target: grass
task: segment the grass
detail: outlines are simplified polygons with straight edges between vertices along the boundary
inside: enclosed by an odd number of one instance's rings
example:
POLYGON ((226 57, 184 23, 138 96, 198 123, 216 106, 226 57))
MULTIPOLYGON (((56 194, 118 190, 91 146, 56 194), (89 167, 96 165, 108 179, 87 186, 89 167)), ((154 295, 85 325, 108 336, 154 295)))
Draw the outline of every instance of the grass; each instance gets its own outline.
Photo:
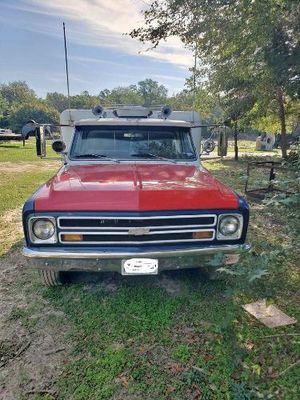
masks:
POLYGON ((38 169, 31 172, 19 173, 19 174, 7 172, 2 172, 1 176, 0 189, 0 200, 3 205, 1 208, 1 213, 2 213, 8 210, 22 205, 32 192, 33 192, 43 183, 48 179, 55 174, 56 170, 52 168, 46 171, 40 171, 38 169))
MULTIPOLYGON (((15 142, 0 144, 0 171, 1 175, 0 184, 0 202, 1 206, 0 215, 0 256, 6 253, 7 251, 15 241, 21 239, 22 235, 22 231, 20 225, 21 218, 20 211, 24 203, 33 192, 43 183, 52 177, 60 166, 60 162, 38 158, 35 153, 35 142, 31 138, 26 144, 24 148, 21 142, 15 142)), ((54 155, 50 145, 47 145, 47 152, 50 158, 54 155)))
POLYGON ((274 332, 251 319, 242 309, 240 305, 269 294, 279 306, 296 317, 300 317, 296 304, 285 304, 293 298, 293 285, 289 281, 283 288, 280 280, 270 283, 263 281, 252 285, 237 283, 233 279, 218 283, 205 282, 196 272, 175 274, 182 287, 181 295, 172 298, 164 291, 155 287, 150 279, 132 280, 122 280, 116 292, 109 294, 99 286, 90 291, 80 285, 52 290, 41 289, 45 298, 67 314, 74 327, 71 338, 76 345, 75 360, 68 365, 58 381, 59 393, 58 398, 93 399, 112 399, 120 393, 126 393, 123 398, 169 399, 193 399, 200 393, 204 399, 231 399, 264 398, 297 399, 297 385, 299 369, 292 369, 282 377, 277 376, 300 357, 296 354, 297 339, 283 334, 296 332, 294 326, 276 330, 284 336, 269 339, 264 337, 274 332))
MULTIPOLYGON (((256 144, 255 140, 238 140, 238 147, 241 152, 254 152, 258 154, 261 152, 257 150, 256 149, 256 144)), ((229 150, 234 151, 234 140, 229 140, 228 142, 228 146, 229 150)), ((268 152, 271 154, 278 154, 280 153, 280 149, 274 149, 271 151, 268 152)))
MULTIPOLYGON (((12 162, 16 163, 27 162, 33 162, 38 164, 46 161, 42 160, 36 156, 35 138, 31 138, 25 142, 25 146, 23 146, 22 142, 16 142, 16 141, 0 143, 0 162, 12 162)), ((47 143, 47 157, 57 157, 56 153, 53 151, 50 143, 47 143)))
POLYGON ((33 192, 43 183, 56 173, 56 169, 52 168, 46 171, 38 171, 22 173, 1 172, 0 191, 0 202, 1 206, 0 217, 0 256, 5 254, 15 241, 22 239, 21 218, 21 209, 24 203, 33 192))
MULTIPOLYGON (((30 289, 50 303, 58 311, 63 311, 72 327, 69 338, 74 350, 56 384, 58 394, 35 395, 34 400, 85 399, 131 399, 188 399, 223 400, 270 399, 295 400, 299 398, 299 365, 288 368, 299 360, 299 338, 296 324, 271 331, 246 313, 240 305, 265 297, 285 312, 299 320, 299 269, 298 256, 299 232, 295 227, 295 221, 286 209, 269 209, 252 203, 249 239, 257 254, 252 264, 246 265, 250 272, 264 264, 265 254, 278 250, 276 257, 268 258, 267 275, 250 283, 246 276, 227 276, 220 282, 208 282, 199 271, 176 271, 165 273, 165 279, 180 288, 177 294, 171 295, 159 285, 160 277, 142 277, 126 278, 103 275, 103 283, 77 284, 49 290, 34 281, 30 289), (105 282, 113 278, 114 290, 109 289, 105 282)), ((42 180, 50 176, 54 171, 38 171, 14 174, 9 172, 1 177, 1 207, 5 210, 19 206, 38 184, 42 180)), ((242 191, 247 161, 211 160, 204 164, 218 178, 236 190, 242 191)), ((12 317, 19 318, 32 329, 29 314, 16 309, 12 317)), ((28 153, 22 161, 31 161, 28 153)), ((12 150, 12 157, 16 156, 19 150, 12 150)))
MULTIPOLYGON (((281 155, 281 150, 279 149, 275 149, 271 151, 263 151, 263 152, 256 150, 256 146, 255 141, 251 140, 239 140, 238 143, 239 154, 251 153, 257 156, 262 155, 268 155, 272 157, 280 157, 281 155)), ((234 141, 229 139, 228 144, 228 155, 232 157, 233 157, 234 153, 234 141)), ((212 155, 217 156, 217 145, 215 149, 211 154, 212 155)))

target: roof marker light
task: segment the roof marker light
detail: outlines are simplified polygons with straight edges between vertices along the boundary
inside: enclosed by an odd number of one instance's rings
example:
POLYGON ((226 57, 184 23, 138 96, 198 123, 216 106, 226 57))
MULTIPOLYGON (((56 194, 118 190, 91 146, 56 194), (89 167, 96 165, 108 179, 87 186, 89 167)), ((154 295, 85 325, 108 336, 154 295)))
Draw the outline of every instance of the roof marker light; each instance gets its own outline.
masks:
POLYGON ((164 106, 163 106, 161 111, 162 115, 163 118, 166 119, 169 117, 172 112, 172 108, 170 106, 166 105, 164 106))
POLYGON ((104 108, 100 105, 95 106, 92 110, 92 112, 95 116, 100 118, 102 115, 104 111, 104 108))

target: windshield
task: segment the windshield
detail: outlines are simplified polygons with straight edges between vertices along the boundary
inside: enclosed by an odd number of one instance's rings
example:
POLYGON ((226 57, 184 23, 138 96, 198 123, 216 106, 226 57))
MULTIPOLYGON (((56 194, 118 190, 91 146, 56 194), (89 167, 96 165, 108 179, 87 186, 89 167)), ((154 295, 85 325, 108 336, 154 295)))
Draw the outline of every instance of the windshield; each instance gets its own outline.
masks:
POLYGON ((143 159, 186 160, 192 160, 196 159, 189 129, 164 127, 133 127, 129 126, 119 127, 81 127, 76 129, 70 155, 71 159, 97 158, 105 160, 106 159, 128 159, 132 160, 143 159))

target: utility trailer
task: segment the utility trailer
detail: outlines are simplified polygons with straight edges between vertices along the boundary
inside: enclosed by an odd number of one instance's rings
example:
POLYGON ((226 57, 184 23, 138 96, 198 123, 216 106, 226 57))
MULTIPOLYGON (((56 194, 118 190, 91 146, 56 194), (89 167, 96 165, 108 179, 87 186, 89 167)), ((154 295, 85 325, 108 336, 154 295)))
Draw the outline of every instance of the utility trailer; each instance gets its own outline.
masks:
POLYGON ((13 130, 9 129, 0 128, 0 144, 1 142, 16 141, 23 141, 23 147, 25 144, 25 140, 21 134, 17 134, 11 131, 13 130))

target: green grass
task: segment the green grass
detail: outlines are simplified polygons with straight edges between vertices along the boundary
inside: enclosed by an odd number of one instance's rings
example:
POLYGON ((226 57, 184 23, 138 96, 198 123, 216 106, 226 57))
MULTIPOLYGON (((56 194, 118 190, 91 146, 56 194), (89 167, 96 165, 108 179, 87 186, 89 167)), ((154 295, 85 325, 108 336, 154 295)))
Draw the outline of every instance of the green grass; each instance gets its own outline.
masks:
MULTIPOLYGON (((264 297, 274 303, 285 312, 299 320, 299 270, 298 258, 299 232, 295 227, 295 221, 286 209, 266 209, 260 205, 252 204, 249 239, 257 253, 252 265, 247 265, 250 272, 262 264, 264 253, 276 249, 280 252, 269 262, 267 275, 250 283, 246 277, 226 276, 221 282, 209 282, 197 271, 176 271, 167 273, 166 278, 180 287, 178 294, 172 295, 158 286, 161 277, 112 278, 116 289, 110 291, 105 284, 77 284, 49 290, 34 282, 30 290, 43 297, 58 311, 63 311, 72 328, 68 338, 74 349, 56 383, 57 395, 36 395, 34 400, 91 399, 153 400, 160 399, 187 400, 191 399, 220 400, 272 399, 293 400, 299 398, 299 365, 285 370, 300 359, 299 336, 291 336, 299 332, 297 324, 273 330, 267 328, 246 313, 240 306, 264 297)), ((52 175, 52 171, 36 171, 16 174, 7 173, 1 177, 1 206, 5 210, 19 206, 41 181, 52 175)), ((205 166, 221 180, 236 190, 242 191, 247 161, 214 160, 205 162, 205 166)), ((34 329, 35 321, 31 322, 29 313, 16 308, 12 314, 12 318, 18 318, 30 329, 34 329)), ((104 280, 112 275, 103 275, 104 280)))
MULTIPOLYGON (((296 304, 285 304, 293 295, 294 285, 287 281, 283 288, 281 279, 264 281, 250 285, 246 282, 238 283, 233 279, 222 282, 205 282, 197 272, 173 273, 182 286, 181 295, 172 298, 163 290, 155 288, 155 279, 121 280, 117 291, 111 294, 98 287, 91 291, 79 285, 51 290, 40 289, 45 297, 58 309, 64 311, 74 327, 71 337, 72 342, 76 343, 75 360, 69 363, 58 381, 59 393, 58 398, 91 399, 109 399, 125 391, 127 398, 165 399, 192 399, 199 391, 205 399, 229 399, 266 398, 271 394, 277 399, 297 399, 297 386, 299 367, 280 377, 275 376, 298 359, 296 339, 286 336, 268 339, 263 337, 274 332, 252 319, 242 310, 241 305, 265 296, 271 296, 279 306, 292 315, 299 318, 300 314, 296 304)), ((294 326, 275 330, 280 334, 296 332, 294 326)))
MULTIPOLYGON (((267 155, 271 157, 280 157, 281 155, 281 150, 279 149, 274 149, 271 151, 257 151, 256 149, 256 145, 255 140, 239 140, 238 143, 239 154, 242 155, 246 153, 248 154, 251 153, 255 155, 255 156, 259 156, 263 154, 265 156, 267 155)), ((232 157, 234 153, 234 141, 229 139, 228 144, 228 156, 232 157)), ((212 155, 217 156, 217 145, 215 149, 211 154, 212 155)))
POLYGON ((29 198, 32 193, 36 191, 38 187, 53 176, 58 168, 52 168, 43 172, 37 167, 31 172, 1 172, 0 187, 0 202, 1 206, 0 217, 0 257, 6 253, 7 251, 14 243, 22 238, 21 221, 21 209, 26 200, 29 198))
POLYGON ((55 174, 56 170, 52 168, 46 171, 39 171, 38 167, 32 172, 19 173, 1 172, 0 190, 0 194, 1 210, 0 215, 9 209, 13 209, 17 207, 22 205, 29 196, 32 193, 43 183, 55 174))
MULTIPOLYGON (((42 160, 36 156, 35 138, 31 138, 25 142, 25 146, 23 146, 22 142, 18 142, 16 141, 0 143, 0 162, 11 162, 15 163, 24 162, 28 162, 41 163, 46 161, 42 160)), ((47 157, 57 157, 57 155, 52 149, 50 142, 47 145, 47 157)))
MULTIPOLYGON (((22 232, 20 228, 21 217, 18 211, 24 203, 37 188, 53 176, 61 164, 59 160, 57 161, 38 158, 35 153, 35 142, 31 138, 26 144, 24 148, 21 142, 15 142, 0 144, 0 203, 1 207, 0 214, 0 256, 5 254, 14 242, 22 238, 22 232), (13 213, 8 222, 7 218, 7 213, 13 213), (8 162, 12 164, 7 165, 8 162)), ((50 145, 47 145, 47 151, 50 158, 54 155, 50 145)))

